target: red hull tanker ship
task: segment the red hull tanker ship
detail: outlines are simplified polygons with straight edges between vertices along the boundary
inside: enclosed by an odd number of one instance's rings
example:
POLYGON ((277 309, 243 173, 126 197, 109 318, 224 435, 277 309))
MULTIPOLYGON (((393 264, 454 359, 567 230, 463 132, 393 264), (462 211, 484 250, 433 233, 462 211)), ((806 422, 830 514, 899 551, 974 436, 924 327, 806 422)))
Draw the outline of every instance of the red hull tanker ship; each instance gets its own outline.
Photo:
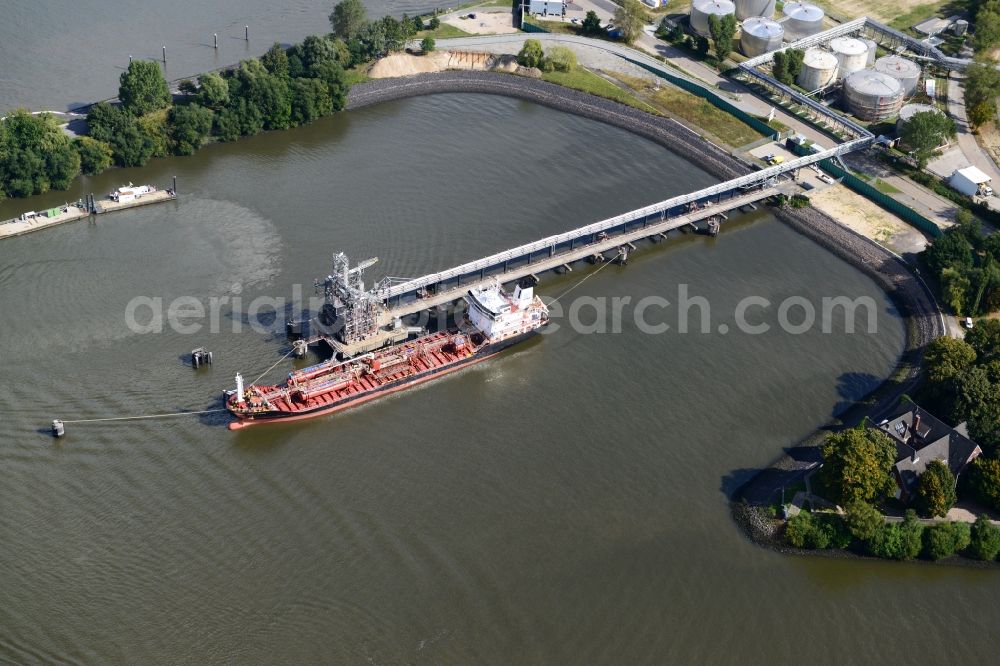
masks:
POLYGON ((236 374, 236 390, 227 397, 226 406, 237 420, 228 425, 233 430, 256 424, 305 419, 339 411, 381 396, 408 388, 479 362, 530 337, 548 322, 548 309, 530 287, 516 287, 513 293, 507 293, 497 281, 487 286, 469 290, 465 296, 468 312, 458 326, 426 335, 342 362, 333 359, 289 373, 287 380, 280 385, 244 386, 242 375, 236 374))

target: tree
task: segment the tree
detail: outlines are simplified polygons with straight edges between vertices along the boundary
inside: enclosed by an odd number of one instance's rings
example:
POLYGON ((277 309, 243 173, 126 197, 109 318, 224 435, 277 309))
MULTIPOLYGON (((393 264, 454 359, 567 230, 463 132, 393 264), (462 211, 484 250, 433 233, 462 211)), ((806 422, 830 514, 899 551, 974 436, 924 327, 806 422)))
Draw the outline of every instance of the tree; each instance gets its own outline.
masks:
POLYGON ((801 71, 805 53, 802 49, 793 49, 789 48, 785 52, 788 74, 793 81, 798 76, 801 71))
POLYGON ((138 123, 131 121, 123 127, 117 135, 111 139, 110 143, 112 147, 115 161, 119 166, 128 167, 145 165, 153 155, 157 148, 156 142, 138 123))
POLYGON ((428 23, 428 28, 431 30, 437 30, 440 26, 441 23, 438 17, 433 16, 428 23))
POLYGON ((333 109, 333 102, 327 85, 319 79, 309 78, 300 78, 291 80, 292 108, 292 119, 295 124, 306 124, 320 117, 330 114, 333 109))
POLYGON ((538 68, 542 63, 544 57, 544 53, 540 42, 535 39, 527 39, 524 44, 517 57, 518 62, 521 66, 538 68))
POLYGON ((955 137, 957 131, 954 121, 942 113, 934 111, 927 111, 914 114, 903 126, 900 135, 902 142, 910 148, 921 169, 925 167, 929 159, 936 154, 938 149, 946 139, 955 137))
POLYGON ((98 175, 111 166, 113 159, 113 152, 110 145, 102 141, 97 140, 90 137, 83 136, 74 139, 73 144, 80 157, 80 166, 82 173, 89 175, 98 175))
POLYGON ((279 43, 275 42, 265 54, 261 58, 261 62, 270 74, 281 77, 289 77, 289 61, 288 54, 284 48, 279 43))
POLYGON ((179 82, 178 87, 179 91, 188 97, 197 94, 198 88, 197 84, 190 79, 184 79, 179 82))
POLYGON ((923 527, 917 522, 915 514, 911 511, 907 511, 906 517, 902 523, 887 523, 879 530, 868 544, 869 549, 872 554, 883 558, 899 560, 909 560, 915 558, 921 552, 923 544, 923 527))
MULTIPOLYGON (((237 97, 246 104, 239 106, 240 114, 246 122, 241 122, 244 128, 251 130, 257 125, 254 110, 259 114, 263 129, 285 129, 291 125, 291 97, 287 80, 270 74, 258 60, 250 59, 242 62, 231 83, 230 96, 233 97, 234 87, 237 97)), ((252 131, 243 131, 244 134, 257 133, 252 131)))
POLYGON ((966 306, 968 302, 968 296, 972 286, 969 277, 955 268, 948 267, 942 270, 940 276, 941 291, 947 304, 955 314, 959 314, 966 311, 966 306))
POLYGON ((976 326, 966 334, 964 341, 973 349, 976 356, 982 363, 1000 357, 1000 320, 992 319, 985 319, 978 322, 976 326))
POLYGON ((603 31, 599 17, 595 11, 591 10, 587 12, 581 26, 581 32, 585 35, 595 35, 599 34, 603 31))
POLYGON ((965 101, 969 122, 975 126, 981 126, 991 121, 996 116, 996 100, 1000 93, 1000 72, 990 65, 981 63, 974 63, 966 69, 965 94, 965 101))
POLYGON ((981 4, 975 15, 973 43, 976 51, 986 51, 1000 43, 1000 2, 990 1, 981 4))
POLYGON ((924 530, 924 555, 930 559, 936 561, 952 555, 968 547, 970 543, 970 529, 968 523, 954 522, 944 522, 936 524, 924 530))
POLYGON ((1000 460, 980 456, 969 466, 969 488, 978 502, 988 507, 1000 510, 1000 460))
POLYGON ((413 30, 414 34, 418 33, 424 30, 424 24, 423 19, 419 16, 414 16, 411 20, 413 24, 413 30))
POLYGON ((436 46, 433 37, 425 36, 422 40, 420 45, 421 47, 421 51, 426 54, 434 51, 436 46))
POLYGON ((927 378, 933 383, 943 383, 953 380, 961 375, 972 366, 976 359, 976 352, 966 341, 948 337, 943 337, 933 340, 928 346, 924 355, 926 374, 927 378))
POLYGON ((883 515, 872 504, 857 500, 848 504, 846 508, 846 523, 852 535, 862 541, 870 541, 885 523, 883 515))
POLYGON ((837 514, 814 514, 807 511, 802 511, 790 519, 786 525, 785 537, 789 544, 799 548, 817 549, 834 548, 843 548, 850 544, 851 535, 844 522, 837 514))
POLYGON ((939 274, 942 270, 949 267, 959 269, 971 268, 973 264, 972 246, 959 229, 953 227, 938 238, 924 251, 924 258, 928 266, 935 274, 939 274))
POLYGON ((914 501, 915 507, 920 515, 927 517, 944 517, 957 501, 955 486, 955 478, 947 464, 938 459, 928 462, 923 473, 919 476, 914 501))
POLYGON ((819 474, 822 481, 832 494, 831 499, 842 505, 858 500, 870 502, 881 498, 892 492, 894 485, 891 470, 895 460, 896 448, 887 434, 877 429, 864 428, 847 430, 829 436, 822 448, 824 462, 819 474))
POLYGON ((199 149, 202 143, 213 127, 214 115, 212 111, 196 104, 174 106, 171 110, 169 117, 170 136, 174 154, 181 155, 190 155, 199 149))
POLYGON ((170 93, 159 64, 152 61, 140 60, 135 60, 130 63, 128 69, 120 75, 119 98, 126 110, 136 115, 142 115, 166 107, 170 102, 170 93))
POLYGON ((794 77, 790 77, 788 66, 788 60, 784 52, 778 51, 773 54, 772 63, 772 76, 779 81, 786 84, 790 84, 794 77))
POLYGON ((631 45, 638 37, 646 20, 645 11, 642 4, 639 0, 623 0, 622 4, 615 9, 614 20, 615 25, 620 32, 622 40, 631 45))
POLYGON ((152 141, 153 147, 152 157, 164 157, 168 155, 169 151, 169 143, 167 121, 168 111, 165 109, 160 109, 136 118, 135 123, 142 133, 146 135, 152 141))
POLYGON ((994 561, 1000 553, 1000 528, 993 524, 991 520, 985 515, 981 514, 977 518, 971 529, 970 541, 968 549, 969 554, 977 559, 988 561, 994 561))
POLYGON ((361 0, 342 0, 335 7, 329 18, 331 23, 333 34, 347 42, 357 36, 367 22, 366 10, 361 0))
POLYGON ((23 109, 16 109, 0 122, 0 192, 16 197, 42 193, 52 189, 66 189, 79 172, 80 157, 73 145, 50 114, 44 113, 34 115, 23 109))
POLYGON ((577 64, 577 59, 575 53, 567 47, 563 46, 554 46, 549 49, 545 62, 546 68, 550 68, 562 72, 569 72, 576 68, 577 64))
POLYGON ((222 109, 229 101, 229 87, 225 80, 217 73, 207 73, 199 76, 199 82, 198 101, 203 106, 217 111, 222 109))
POLYGON ((702 55, 706 55, 708 53, 710 45, 708 39, 697 34, 694 38, 694 45, 697 52, 702 55))
POLYGON ((709 17, 709 31, 712 38, 717 58, 721 61, 727 57, 732 49, 732 41, 735 35, 737 27, 735 16, 730 14, 720 17, 712 13, 709 17))

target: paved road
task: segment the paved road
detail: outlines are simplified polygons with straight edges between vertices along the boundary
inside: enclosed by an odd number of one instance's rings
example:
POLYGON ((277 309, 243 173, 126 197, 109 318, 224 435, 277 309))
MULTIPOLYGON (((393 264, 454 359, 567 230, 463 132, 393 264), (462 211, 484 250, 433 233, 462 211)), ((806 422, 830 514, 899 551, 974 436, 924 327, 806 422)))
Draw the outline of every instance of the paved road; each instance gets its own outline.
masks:
MULTIPOLYGON (((948 111, 956 123, 958 133, 957 142, 969 164, 975 166, 991 177, 994 188, 1000 187, 1000 170, 990 155, 979 145, 971 131, 968 121, 964 101, 964 88, 961 84, 964 77, 956 72, 951 72, 948 81, 948 111)), ((995 210, 1000 210, 1000 201, 995 197, 991 197, 987 200, 990 207, 995 210)))

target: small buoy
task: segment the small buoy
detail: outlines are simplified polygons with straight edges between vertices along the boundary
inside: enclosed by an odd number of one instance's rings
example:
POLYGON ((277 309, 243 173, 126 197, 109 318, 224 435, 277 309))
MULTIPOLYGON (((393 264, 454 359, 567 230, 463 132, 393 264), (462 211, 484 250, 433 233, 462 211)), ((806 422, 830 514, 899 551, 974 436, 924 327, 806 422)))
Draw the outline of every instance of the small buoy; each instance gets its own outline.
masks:
POLYGON ((65 427, 63 421, 55 418, 52 422, 52 432, 55 437, 59 438, 65 436, 65 427))
POLYGON ((298 358, 304 358, 308 351, 308 345, 306 341, 302 339, 299 339, 294 341, 292 346, 294 355, 298 358))

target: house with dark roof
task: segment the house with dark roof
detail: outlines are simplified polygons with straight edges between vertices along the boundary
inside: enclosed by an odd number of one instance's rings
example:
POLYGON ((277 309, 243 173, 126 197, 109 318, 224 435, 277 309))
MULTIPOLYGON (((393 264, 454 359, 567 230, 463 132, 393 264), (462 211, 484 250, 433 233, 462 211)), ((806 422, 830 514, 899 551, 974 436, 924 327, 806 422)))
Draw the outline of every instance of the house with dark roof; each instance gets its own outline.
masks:
POLYGON ((946 425, 927 411, 912 403, 904 403, 897 415, 880 423, 878 427, 889 435, 896 445, 897 453, 893 472, 898 488, 896 497, 905 503, 909 502, 916 489, 917 481, 930 461, 939 460, 945 462, 957 479, 969 463, 982 453, 981 448, 969 438, 966 423, 962 423, 954 428, 946 425))

